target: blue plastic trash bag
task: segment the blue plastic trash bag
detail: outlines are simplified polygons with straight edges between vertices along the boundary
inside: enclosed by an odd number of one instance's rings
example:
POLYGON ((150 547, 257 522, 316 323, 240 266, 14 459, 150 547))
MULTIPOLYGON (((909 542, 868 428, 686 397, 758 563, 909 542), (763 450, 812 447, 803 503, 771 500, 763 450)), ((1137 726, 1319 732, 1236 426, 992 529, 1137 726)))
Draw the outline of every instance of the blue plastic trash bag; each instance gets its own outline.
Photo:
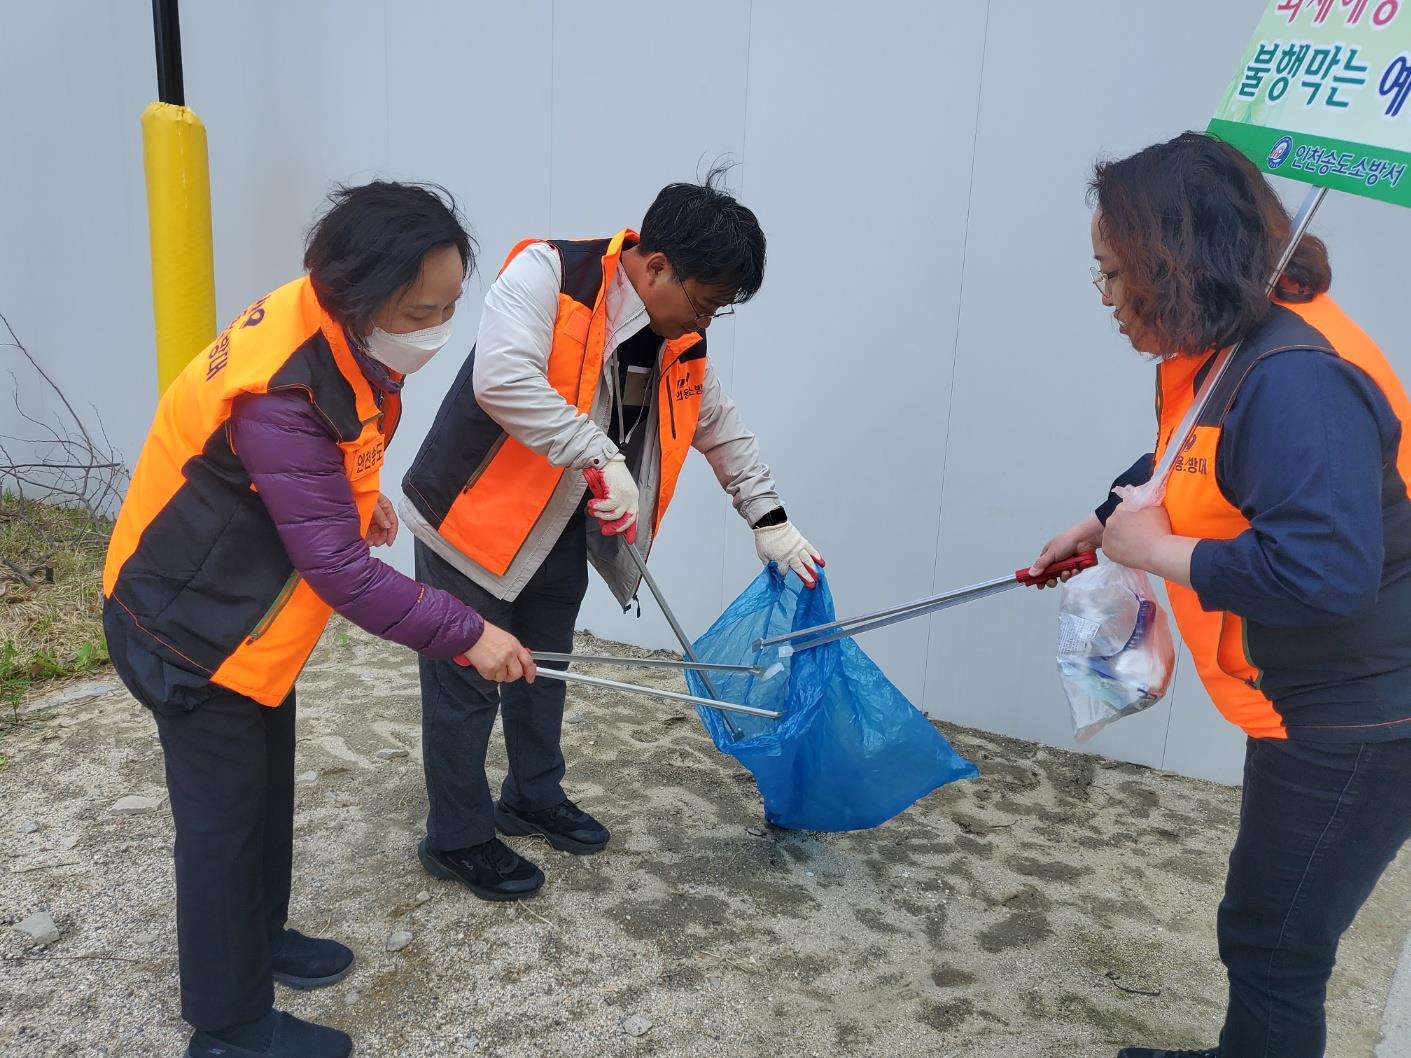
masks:
MULTIPOLYGON (((811 591, 794 574, 783 578, 773 565, 761 573, 694 645, 703 662, 766 666, 764 675, 711 672, 708 677, 723 700, 782 712, 782 719, 772 720, 702 708, 697 709, 717 748, 734 757, 756 777, 768 821, 780 827, 834 832, 872 828, 889 820, 928 793, 952 781, 977 776, 977 767, 954 752, 945 739, 850 638, 790 654, 772 646, 756 653, 752 645, 759 639, 832 621, 835 609, 825 578, 811 591)), ((686 677, 693 695, 711 697, 699 672, 689 671, 686 677)))

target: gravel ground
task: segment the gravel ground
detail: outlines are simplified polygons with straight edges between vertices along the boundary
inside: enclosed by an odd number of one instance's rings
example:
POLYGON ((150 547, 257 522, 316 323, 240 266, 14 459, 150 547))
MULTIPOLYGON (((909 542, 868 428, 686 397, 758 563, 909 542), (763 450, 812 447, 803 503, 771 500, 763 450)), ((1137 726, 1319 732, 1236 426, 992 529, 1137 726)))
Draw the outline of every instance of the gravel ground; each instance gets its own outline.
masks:
MULTIPOLYGON (((945 728, 956 747, 980 765, 982 778, 945 787, 881 829, 843 836, 781 831, 764 826, 751 776, 716 752, 692 715, 667 703, 572 687, 565 734, 570 793, 614 829, 614 844, 598 857, 576 858, 513 838, 549 875, 543 894, 526 904, 490 905, 423 873, 414 855, 424 812, 415 664, 409 654, 335 623, 302 679, 293 925, 349 942, 360 958, 355 973, 333 990, 277 994, 286 1009, 349 1030, 359 1056, 475 1055, 496 1058, 631 1056, 1049 1056, 1109 1058, 1126 1043, 1209 1046, 1217 1033, 1225 993, 1212 927, 1237 811, 1237 790, 974 732, 945 728), (412 938, 400 951, 385 950, 398 930, 412 938)), ((169 816, 151 719, 116 686, 98 682, 30 704, 31 720, 5 741, 12 762, 0 777, 0 1055, 180 1056, 187 1032, 178 1019, 169 816), (49 912, 61 936, 40 946, 15 927, 37 912, 49 912)), ((1371 1058, 1378 1046, 1387 991, 1411 918, 1411 866, 1403 855, 1347 937, 1332 993, 1330 1055, 1371 1058)), ((633 651, 584 639, 582 652, 633 651)), ((491 772, 503 773, 503 745, 492 750, 491 772)), ((674 674, 633 676, 679 687, 674 674)))

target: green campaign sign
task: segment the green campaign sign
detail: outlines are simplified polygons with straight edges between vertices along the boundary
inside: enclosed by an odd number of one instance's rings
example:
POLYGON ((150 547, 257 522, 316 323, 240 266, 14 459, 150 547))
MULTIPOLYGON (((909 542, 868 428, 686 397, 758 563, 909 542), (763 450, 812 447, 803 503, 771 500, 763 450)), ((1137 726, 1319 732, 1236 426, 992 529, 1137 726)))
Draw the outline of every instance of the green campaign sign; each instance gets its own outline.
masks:
POLYGON ((1411 15, 1411 0, 1271 0, 1209 127, 1210 132, 1238 148, 1266 172, 1405 206, 1411 206, 1411 15))

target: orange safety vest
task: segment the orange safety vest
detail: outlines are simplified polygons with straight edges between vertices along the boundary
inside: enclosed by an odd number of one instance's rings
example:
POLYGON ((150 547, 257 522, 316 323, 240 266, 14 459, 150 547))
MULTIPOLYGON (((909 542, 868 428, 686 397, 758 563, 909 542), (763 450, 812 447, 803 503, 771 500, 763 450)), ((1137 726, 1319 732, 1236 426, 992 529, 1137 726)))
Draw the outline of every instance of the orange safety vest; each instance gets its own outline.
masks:
MULTIPOLYGON (((1173 465, 1163 501, 1174 532, 1180 536, 1218 540, 1232 539, 1252 527, 1250 522, 1223 494, 1215 476, 1224 420, 1244 379, 1259 361, 1292 349, 1315 349, 1339 357, 1361 369, 1382 391, 1401 423, 1411 425, 1411 402, 1381 350, 1326 294, 1305 303, 1279 303, 1270 320, 1242 344, 1191 434, 1183 438, 1173 438, 1215 356, 1172 358, 1158 367, 1157 416, 1158 420, 1157 463, 1173 439, 1184 447, 1173 465)), ((1167 588, 1176 621, 1205 687, 1222 714, 1254 738, 1289 738, 1286 718, 1263 688, 1265 671, 1257 644, 1252 643, 1251 626, 1236 613, 1204 611, 1194 590, 1168 581, 1167 588)), ((1311 631, 1300 637, 1300 648, 1311 667, 1319 662, 1318 653, 1325 650, 1330 659, 1367 650, 1369 636, 1386 634, 1389 615, 1372 613, 1356 624, 1311 631)), ((1411 428, 1402 432, 1397 468, 1402 481, 1411 481, 1411 428)), ((1256 638, 1268 645, 1270 632, 1256 628, 1256 638)), ((1273 630, 1272 635, 1290 638, 1288 631, 1273 630)))
POLYGON ((293 389, 305 393, 340 446, 365 535, 377 500, 384 451, 401 411, 397 394, 379 397, 356 363, 343 330, 321 307, 307 276, 283 286, 248 308, 180 374, 162 397, 110 541, 103 582, 105 596, 153 652, 220 685, 268 706, 278 706, 287 696, 332 613, 295 571, 273 523, 233 448, 228 425, 234 400, 241 395, 293 389))
MULTIPOLYGON (((406 495, 429 524, 459 551, 496 576, 504 575, 529 538, 566 471, 512 438, 475 401, 472 378, 475 355, 473 350, 441 407, 421 449, 404 480, 406 495)), ((609 239, 570 241, 526 239, 512 249, 500 271, 528 246, 545 241, 560 253, 563 275, 547 371, 548 383, 581 414, 590 415, 603 377, 606 337, 606 295, 617 271, 624 244, 638 240, 635 232, 625 229, 609 239)), ((660 485, 650 523, 653 538, 671 501, 698 422, 706 375, 705 342, 702 334, 692 333, 665 343, 661 358, 657 408, 660 443, 660 485)))

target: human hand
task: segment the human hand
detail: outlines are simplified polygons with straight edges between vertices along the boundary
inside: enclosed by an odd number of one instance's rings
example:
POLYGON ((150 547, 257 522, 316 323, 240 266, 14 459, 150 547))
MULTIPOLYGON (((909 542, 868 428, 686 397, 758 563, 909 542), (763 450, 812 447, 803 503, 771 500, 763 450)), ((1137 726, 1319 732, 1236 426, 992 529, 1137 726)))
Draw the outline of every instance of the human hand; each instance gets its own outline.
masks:
POLYGON ((511 683, 522 678, 533 683, 537 669, 530 653, 514 636, 486 621, 480 638, 463 656, 465 662, 474 667, 484 679, 498 683, 511 683))
POLYGON ((392 503, 384 494, 379 493, 372 515, 371 522, 366 538, 369 547, 389 546, 395 541, 399 526, 399 521, 392 503))
POLYGON ((782 572, 794 571, 809 589, 816 587, 818 580, 817 568, 826 565, 822 557, 791 522, 786 521, 777 525, 761 527, 754 530, 757 555, 764 564, 774 561, 782 572))
MULTIPOLYGON (((1102 546, 1104 537, 1104 524, 1093 514, 1056 536, 1046 543, 1030 569, 1031 575, 1037 575, 1049 566, 1070 558, 1079 553, 1093 551, 1102 546)), ((1076 575, 1077 571, 1068 571, 1037 587, 1056 587, 1060 581, 1065 581, 1076 575)))
POLYGON ((619 453, 611 458, 599 472, 604 494, 588 503, 588 511, 603 524, 602 528, 605 535, 626 534, 636 523, 639 511, 639 490, 623 456, 619 453))
POLYGON ((1173 535, 1170 521, 1165 508, 1159 505, 1133 510, 1124 502, 1109 517, 1102 540, 1103 551, 1111 561, 1133 568, 1153 572, 1153 555, 1162 542, 1173 535))

